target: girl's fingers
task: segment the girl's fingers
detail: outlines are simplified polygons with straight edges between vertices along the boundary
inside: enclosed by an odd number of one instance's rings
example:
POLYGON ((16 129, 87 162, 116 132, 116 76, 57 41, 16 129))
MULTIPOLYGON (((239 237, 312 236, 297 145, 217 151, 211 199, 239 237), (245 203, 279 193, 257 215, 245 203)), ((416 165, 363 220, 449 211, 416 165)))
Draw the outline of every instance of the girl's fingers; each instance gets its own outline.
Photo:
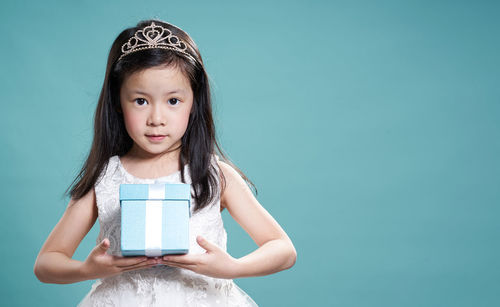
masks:
POLYGON ((178 267, 186 269, 192 270, 196 268, 196 265, 192 264, 177 263, 168 261, 164 261, 161 263, 170 266, 178 267))
POLYGON ((181 256, 166 256, 162 257, 162 260, 167 262, 183 264, 188 264, 193 265, 199 262, 200 262, 200 260, 199 255, 185 255, 181 256))
POLYGON ((141 264, 125 268, 122 268, 120 269, 122 272, 135 270, 140 269, 149 268, 155 265, 156 264, 145 263, 147 264, 141 264))
POLYGON ((146 258, 139 258, 136 257, 132 258, 119 258, 115 260, 115 266, 120 267, 126 267, 131 266, 142 263, 146 261, 151 261, 146 258))
POLYGON ((145 257, 125 257, 113 256, 114 266, 121 271, 129 271, 138 269, 143 268, 151 267, 158 264, 162 264, 174 267, 184 268, 185 269, 194 270, 198 264, 196 257, 188 257, 178 258, 174 261, 170 260, 163 260, 162 258, 156 259, 152 259, 145 257))
POLYGON ((141 269, 149 268, 159 264, 169 265, 167 266, 182 268, 186 269, 191 270, 193 271, 196 267, 195 265, 181 264, 175 264, 163 262, 157 263, 153 260, 149 260, 144 262, 133 265, 126 267, 118 267, 121 272, 131 271, 141 269))
POLYGON ((162 263, 166 264, 181 265, 195 265, 195 263, 193 262, 177 261, 167 260, 169 261, 165 260, 162 260, 162 263))

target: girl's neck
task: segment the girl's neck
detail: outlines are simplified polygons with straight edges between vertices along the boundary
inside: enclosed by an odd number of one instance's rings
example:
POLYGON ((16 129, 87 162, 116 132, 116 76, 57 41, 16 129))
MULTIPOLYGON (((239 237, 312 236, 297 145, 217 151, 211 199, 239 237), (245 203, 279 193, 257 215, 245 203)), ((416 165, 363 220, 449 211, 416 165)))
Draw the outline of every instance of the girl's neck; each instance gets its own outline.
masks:
POLYGON ((151 154, 135 147, 135 143, 129 152, 120 158, 122 165, 126 168, 128 172, 137 177, 146 178, 157 178, 172 174, 179 170, 179 163, 180 147, 170 152, 165 152, 158 154, 151 154))

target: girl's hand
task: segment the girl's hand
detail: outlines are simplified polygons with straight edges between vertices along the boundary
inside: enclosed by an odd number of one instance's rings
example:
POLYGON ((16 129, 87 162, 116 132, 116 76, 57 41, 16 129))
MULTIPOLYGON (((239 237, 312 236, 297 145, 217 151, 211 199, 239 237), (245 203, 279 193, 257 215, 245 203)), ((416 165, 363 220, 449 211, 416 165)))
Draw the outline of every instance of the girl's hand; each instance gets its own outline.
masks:
POLYGON ((190 270, 197 273, 212 277, 230 279, 237 277, 237 260, 216 245, 199 236, 198 235, 197 241, 200 246, 206 250, 206 253, 202 254, 171 255, 163 256, 161 263, 170 266, 178 267, 190 270))
POLYGON ((110 255, 106 253, 110 246, 109 239, 106 238, 92 250, 82 265, 82 273, 89 279, 95 279, 114 275, 122 272, 151 267, 161 262, 161 259, 155 259, 144 256, 134 257, 122 257, 110 255))

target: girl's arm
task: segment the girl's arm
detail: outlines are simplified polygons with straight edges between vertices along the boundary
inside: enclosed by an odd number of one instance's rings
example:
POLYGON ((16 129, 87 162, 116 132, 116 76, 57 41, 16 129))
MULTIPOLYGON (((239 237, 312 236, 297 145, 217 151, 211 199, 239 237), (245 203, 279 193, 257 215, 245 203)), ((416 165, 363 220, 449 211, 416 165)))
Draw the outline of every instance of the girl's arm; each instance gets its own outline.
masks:
POLYGON ((47 283, 72 283, 82 281, 87 279, 82 272, 82 262, 71 259, 76 249, 84 237, 92 227, 97 218, 97 208, 95 204, 95 194, 93 188, 87 194, 77 201, 71 199, 63 215, 48 237, 41 249, 37 257, 34 267, 34 273, 40 281, 47 283))
POLYGON ((219 165, 226 179, 226 187, 221 197, 221 205, 227 208, 231 215, 251 237, 259 247, 256 251, 236 260, 224 250, 200 236, 196 237, 198 244, 207 251, 203 254, 169 255, 162 257, 162 264, 188 269, 200 274, 218 278, 235 278, 266 275, 287 269, 293 266, 296 260, 296 251, 290 239, 280 226, 266 210, 260 205, 243 179, 234 169, 227 164, 219 161, 219 165))
POLYGON ((295 264, 297 255, 296 251, 289 237, 276 221, 259 203, 242 177, 231 167, 226 163, 218 161, 220 167, 226 179, 226 188, 221 197, 221 205, 225 207, 238 224, 244 229, 259 247, 259 248, 247 255, 236 260, 235 271, 235 278, 266 275, 281 271, 290 268, 295 264))
POLYGON ((71 199, 63 215, 46 240, 39 253, 34 266, 34 273, 41 282, 49 283, 66 284, 113 275, 125 271, 154 266, 159 260, 149 259, 145 257, 122 257, 112 256, 106 253, 107 249, 111 246, 109 240, 105 239, 92 250, 86 260, 83 262, 71 259, 76 249, 82 240, 92 227, 97 219, 97 209, 94 189, 92 189, 84 196, 78 200, 71 199))

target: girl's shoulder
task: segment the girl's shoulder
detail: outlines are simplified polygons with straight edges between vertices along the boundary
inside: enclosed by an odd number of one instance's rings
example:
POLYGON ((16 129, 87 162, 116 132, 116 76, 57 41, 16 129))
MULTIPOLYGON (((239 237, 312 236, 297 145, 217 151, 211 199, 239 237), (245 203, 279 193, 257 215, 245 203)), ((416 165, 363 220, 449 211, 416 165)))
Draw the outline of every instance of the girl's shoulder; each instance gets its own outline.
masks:
POLYGON ((103 165, 102 169, 94 186, 95 187, 99 186, 99 185, 103 180, 105 181, 114 174, 117 169, 119 166, 120 160, 119 162, 119 157, 118 155, 114 155, 109 158, 107 162, 103 165))
POLYGON ((212 163, 214 167, 219 178, 220 181, 222 174, 222 172, 221 163, 225 163, 223 162, 222 161, 216 153, 212 154, 212 163))

